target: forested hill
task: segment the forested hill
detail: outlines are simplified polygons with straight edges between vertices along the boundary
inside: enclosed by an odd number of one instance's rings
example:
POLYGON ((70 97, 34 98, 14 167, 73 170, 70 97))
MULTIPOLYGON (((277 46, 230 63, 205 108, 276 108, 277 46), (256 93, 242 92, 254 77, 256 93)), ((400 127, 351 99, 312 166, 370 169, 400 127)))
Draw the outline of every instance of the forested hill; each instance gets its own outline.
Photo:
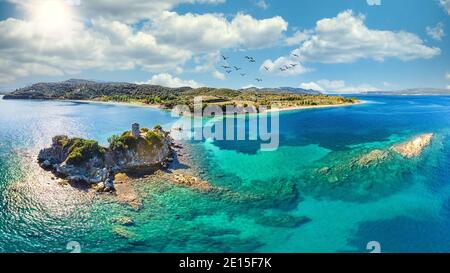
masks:
POLYGON ((129 83, 98 82, 72 79, 67 81, 56 83, 40 83, 34 84, 28 87, 18 89, 11 93, 4 96, 3 99, 20 99, 71 100, 85 100, 108 101, 138 103, 157 105, 166 108, 171 108, 177 105, 187 105, 192 106, 194 97, 201 96, 206 104, 214 104, 223 107, 227 105, 253 105, 257 107, 260 105, 270 106, 276 104, 280 107, 311 106, 320 105, 335 105, 340 104, 353 103, 357 101, 356 99, 318 94, 311 94, 311 91, 303 93, 299 89, 293 90, 276 89, 250 90, 237 90, 221 88, 215 88, 203 87, 195 89, 189 87, 171 88, 155 85, 144 85, 129 83))
POLYGON ((82 100, 89 100, 98 99, 102 97, 113 97, 128 96, 136 99, 151 96, 151 95, 156 96, 165 97, 178 94, 192 89, 188 87, 178 88, 170 88, 154 85, 141 85, 130 83, 108 83, 90 81, 84 80, 72 79, 63 82, 45 83, 37 83, 27 87, 18 89, 9 94, 5 95, 4 99, 59 99, 82 100))

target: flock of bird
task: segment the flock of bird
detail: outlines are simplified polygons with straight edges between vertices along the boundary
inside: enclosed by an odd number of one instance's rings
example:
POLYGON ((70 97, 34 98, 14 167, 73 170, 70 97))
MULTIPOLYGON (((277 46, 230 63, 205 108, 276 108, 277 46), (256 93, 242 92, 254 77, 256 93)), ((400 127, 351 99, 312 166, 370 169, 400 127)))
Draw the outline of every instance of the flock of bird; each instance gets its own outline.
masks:
MULTIPOLYGON (((247 73, 239 72, 243 69, 241 67, 230 65, 228 60, 231 58, 224 55, 220 55, 225 64, 220 66, 225 70, 226 74, 230 74, 234 71, 239 73, 239 75, 243 77, 247 76, 247 73)), ((293 69, 299 64, 297 63, 293 63, 289 64, 279 68, 280 71, 283 72, 293 69)), ((243 57, 250 63, 256 63, 256 59, 254 57, 248 56, 243 57)), ((264 80, 260 78, 255 78, 255 81, 260 82, 264 80)), ((300 58, 300 56, 296 54, 290 54, 296 58, 300 58)), ((266 66, 263 66, 265 70, 269 72, 270 68, 266 66)))

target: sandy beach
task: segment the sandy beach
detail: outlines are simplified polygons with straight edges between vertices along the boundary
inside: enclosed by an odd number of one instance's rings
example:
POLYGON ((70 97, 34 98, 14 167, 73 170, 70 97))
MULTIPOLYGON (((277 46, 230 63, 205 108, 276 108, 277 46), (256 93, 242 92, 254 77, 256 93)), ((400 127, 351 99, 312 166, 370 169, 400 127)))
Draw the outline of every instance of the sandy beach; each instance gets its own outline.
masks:
MULTIPOLYGON (((360 100, 355 103, 349 103, 329 105, 318 105, 304 106, 300 106, 281 108, 275 108, 266 110, 266 112, 275 112, 273 111, 283 112, 300 110, 315 109, 321 108, 342 107, 351 106, 365 104, 370 101, 360 100)), ((81 103, 107 104, 112 105, 120 105, 140 107, 147 107, 170 111, 172 110, 164 108, 160 105, 145 104, 138 102, 124 102, 108 101, 86 100, 60 100, 65 101, 81 103)))
POLYGON ((342 107, 358 105, 369 103, 369 101, 359 100, 358 102, 354 103, 335 104, 333 105, 320 105, 304 106, 300 106, 281 108, 277 108, 269 109, 265 112, 271 112, 276 111, 283 112, 288 111, 303 110, 321 108, 341 107, 342 107))

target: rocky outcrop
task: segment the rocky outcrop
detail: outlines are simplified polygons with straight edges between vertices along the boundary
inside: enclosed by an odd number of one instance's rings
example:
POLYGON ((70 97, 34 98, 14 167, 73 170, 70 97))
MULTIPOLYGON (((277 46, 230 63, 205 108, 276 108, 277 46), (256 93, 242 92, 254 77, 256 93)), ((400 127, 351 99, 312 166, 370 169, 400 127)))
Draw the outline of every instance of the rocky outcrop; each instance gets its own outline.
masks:
MULTIPOLYGON (((150 173, 166 166, 167 162, 171 160, 171 138, 165 133, 156 135, 153 143, 147 139, 145 133, 143 136, 136 139, 134 144, 131 144, 132 147, 121 149, 110 149, 105 156, 105 164, 107 168, 112 170, 115 172, 133 172, 150 173)), ((148 132, 149 134, 154 132, 148 132)))
POLYGON ((396 165, 391 163, 397 163, 403 159, 408 160, 421 155, 425 148, 430 145, 434 135, 431 133, 427 133, 415 137, 405 142, 392 145, 392 146, 381 149, 366 150, 359 152, 341 152, 328 160, 330 164, 316 168, 313 173, 312 176, 318 180, 324 181, 334 185, 350 180, 355 179, 355 177, 362 177, 358 180, 364 181, 369 180, 370 172, 367 172, 367 169, 385 169, 391 173, 393 173, 393 169, 396 165))
POLYGON ((375 149, 366 154, 365 154, 353 161, 353 164, 355 164, 359 167, 369 167, 378 165, 383 163, 387 161, 390 157, 390 153, 387 151, 383 150, 375 149))
POLYGON ((132 218, 125 216, 123 216, 121 217, 114 218, 110 221, 113 223, 118 224, 124 226, 130 226, 134 225, 134 222, 132 218))
POLYGON ((78 138, 73 138, 71 139, 66 136, 57 136, 52 139, 52 147, 41 150, 38 156, 38 160, 41 166, 45 169, 54 172, 56 176, 75 182, 85 181, 91 184, 96 184, 106 180, 108 176, 108 170, 105 166, 105 161, 104 161, 106 149, 98 145, 98 142, 85 140, 78 138))
POLYGON ((141 129, 141 135, 137 137, 132 136, 130 132, 126 132, 119 136, 114 136, 109 139, 110 145, 108 148, 102 147, 95 141, 78 138, 69 138, 66 136, 57 136, 53 138, 51 147, 41 150, 38 156, 38 161, 43 168, 51 171, 58 177, 63 178, 71 182, 86 182, 89 184, 96 184, 97 191, 109 191, 114 190, 114 184, 115 174, 120 172, 127 173, 151 173, 166 166, 168 162, 172 160, 171 136, 158 126, 151 130, 147 129, 141 129))
POLYGON ((392 149, 394 151, 406 158, 412 158, 420 155, 425 148, 429 145, 430 145, 432 139, 434 135, 431 133, 427 133, 429 134, 424 134, 420 135, 409 141, 396 145, 393 146, 392 149))

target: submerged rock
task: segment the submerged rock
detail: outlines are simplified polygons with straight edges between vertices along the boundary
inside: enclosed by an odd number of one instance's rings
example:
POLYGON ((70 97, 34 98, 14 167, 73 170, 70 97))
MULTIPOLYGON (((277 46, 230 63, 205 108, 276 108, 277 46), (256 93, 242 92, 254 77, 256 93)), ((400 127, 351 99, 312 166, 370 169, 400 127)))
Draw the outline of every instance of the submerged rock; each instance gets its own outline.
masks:
POLYGON ((385 151, 377 149, 375 149, 368 153, 363 155, 357 159, 356 160, 355 162, 357 166, 361 167, 365 167, 376 166, 376 165, 384 163, 390 156, 390 155, 389 151, 385 151))
POLYGON ((262 216, 256 219, 256 223, 264 226, 275 227, 280 227, 291 228, 298 227, 311 221, 311 219, 305 216, 302 216, 298 217, 290 215, 284 214, 279 214, 281 215, 266 216, 262 216))
POLYGON ((111 220, 112 223, 121 224, 119 225, 125 226, 129 226, 134 225, 134 220, 129 217, 123 216, 121 217, 115 218, 111 220))
POLYGON ((121 226, 115 226, 112 228, 112 232, 118 236, 123 238, 131 240, 136 238, 136 234, 135 234, 132 232, 121 226))
POLYGON ((213 190, 213 186, 208 182, 200 179, 197 177, 181 173, 177 173, 173 175, 171 180, 176 184, 179 185, 195 189, 196 190, 203 192, 208 192, 213 190))
POLYGON ((431 133, 426 133, 428 134, 423 134, 418 136, 411 140, 400 144, 394 145, 391 149, 396 152, 402 156, 406 158, 412 158, 420 155, 425 148, 429 145, 430 145, 432 139, 434 135, 431 133))
POLYGON ((417 170, 419 164, 412 158, 420 156, 433 139, 433 134, 429 133, 414 137, 405 142, 384 145, 369 149, 362 147, 357 147, 347 150, 332 152, 316 163, 313 168, 306 171, 302 186, 302 191, 308 191, 318 196, 326 196, 340 199, 361 201, 365 202, 395 191, 401 187, 407 185, 402 178, 406 175, 417 170))

